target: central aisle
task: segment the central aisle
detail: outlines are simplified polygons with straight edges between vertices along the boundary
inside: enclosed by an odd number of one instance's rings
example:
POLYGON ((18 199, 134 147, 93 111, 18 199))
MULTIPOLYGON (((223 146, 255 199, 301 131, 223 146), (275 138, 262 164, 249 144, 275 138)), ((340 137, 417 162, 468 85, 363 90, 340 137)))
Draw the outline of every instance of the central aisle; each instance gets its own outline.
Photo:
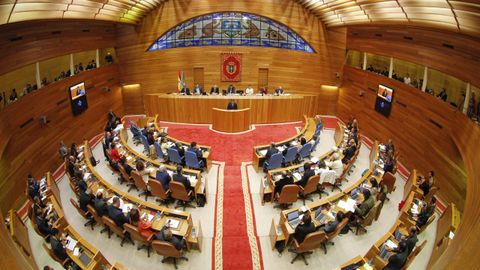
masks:
POLYGON ((262 269, 261 251, 258 236, 256 231, 251 198, 247 182, 242 184, 241 169, 242 162, 252 161, 253 147, 257 145, 268 144, 274 141, 281 141, 297 134, 296 127, 302 127, 303 123, 257 126, 255 130, 247 133, 231 135, 214 132, 204 125, 183 125, 161 122, 160 127, 168 127, 168 133, 173 137, 187 142, 195 141, 200 144, 212 146, 212 160, 225 162, 223 192, 221 183, 217 188, 217 202, 223 202, 217 204, 215 214, 216 224, 223 224, 220 228, 215 225, 215 235, 213 241, 213 268, 218 269, 262 269))

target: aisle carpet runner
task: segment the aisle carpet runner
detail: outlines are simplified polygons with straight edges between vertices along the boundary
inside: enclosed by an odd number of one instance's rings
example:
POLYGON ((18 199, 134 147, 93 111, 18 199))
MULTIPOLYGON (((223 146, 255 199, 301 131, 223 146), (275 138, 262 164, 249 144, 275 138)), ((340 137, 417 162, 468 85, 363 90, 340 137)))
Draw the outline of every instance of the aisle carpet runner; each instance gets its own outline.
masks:
MULTIPOLYGON (((215 219, 217 225, 217 219, 221 219, 221 228, 215 227, 215 234, 212 245, 212 269, 262 269, 261 249, 255 225, 253 204, 247 181, 242 184, 241 169, 242 162, 252 162, 253 146, 268 144, 274 141, 280 141, 295 135, 296 131, 295 127, 301 127, 305 124, 299 122, 290 124, 257 126, 255 130, 247 133, 231 135, 217 133, 212 131, 205 125, 185 125, 161 122, 161 127, 168 127, 168 133, 173 137, 185 141, 195 141, 199 144, 212 146, 212 160, 225 162, 223 193, 223 197, 217 199, 215 219)), ((327 122, 325 127, 335 127, 336 119, 327 122)), ((217 194, 221 194, 221 186, 217 186, 217 194)))

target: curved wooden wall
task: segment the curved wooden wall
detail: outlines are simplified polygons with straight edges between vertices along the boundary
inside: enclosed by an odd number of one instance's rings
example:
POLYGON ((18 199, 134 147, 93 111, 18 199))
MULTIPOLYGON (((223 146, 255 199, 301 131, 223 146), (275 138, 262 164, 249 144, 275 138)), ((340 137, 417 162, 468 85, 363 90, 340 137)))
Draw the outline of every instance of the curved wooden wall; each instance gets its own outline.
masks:
POLYGON ((122 80, 127 84, 141 84, 144 94, 176 91, 178 71, 184 70, 187 84, 192 89, 193 81, 193 69, 199 67, 204 68, 204 86, 209 88, 213 84, 218 84, 220 88, 226 88, 227 83, 220 83, 220 52, 237 52, 243 54, 242 75, 242 82, 234 83, 238 88, 243 89, 250 84, 257 90, 259 68, 268 68, 268 82, 270 89, 280 85, 289 91, 297 93, 320 92, 320 85, 337 85, 340 81, 335 77, 335 72, 340 72, 344 61, 345 51, 345 28, 339 28, 326 30, 316 16, 294 1, 288 0, 238 0, 234 1, 214 0, 196 0, 194 6, 192 1, 182 0, 173 0, 165 2, 144 18, 138 27, 123 25, 118 27, 118 32, 116 52, 122 63, 121 68, 122 80), (160 51, 146 52, 149 46, 166 31, 189 18, 216 11, 239 11, 260 14, 274 19, 286 25, 294 30, 304 38, 313 46, 317 53, 309 53, 280 49, 253 47, 195 47, 179 48, 160 51))
POLYGON ((112 47, 115 45, 115 24, 110 22, 93 21, 83 20, 72 20, 70 21, 32 21, 5 25, 1 27, 0 38, 0 46, 2 49, 0 52, 0 74, 3 74, 23 66, 54 57, 92 49, 112 47))
POLYGON ((474 37, 452 32, 401 25, 363 25, 361 26, 349 26, 347 32, 347 48, 367 52, 383 55, 409 61, 415 63, 424 65, 471 83, 480 87, 480 77, 477 73, 480 62, 480 37, 474 38, 474 37))
POLYGON ((104 127, 108 110, 113 109, 118 115, 122 115, 123 111, 122 97, 118 81, 118 68, 116 64, 84 72, 77 75, 49 85, 22 98, 0 112, 0 118, 2 125, 2 146, 5 145, 0 161, 0 210, 4 213, 13 207, 18 208, 25 200, 24 193, 27 173, 32 172, 35 177, 40 177, 47 171, 55 171, 61 162, 58 152, 58 147, 61 140, 68 144, 73 142, 80 143, 85 139, 98 134, 104 127), (88 110, 75 118, 72 113, 68 93, 68 87, 84 80, 87 90, 88 110), (41 127, 39 117, 45 114, 50 122, 45 127, 41 127))

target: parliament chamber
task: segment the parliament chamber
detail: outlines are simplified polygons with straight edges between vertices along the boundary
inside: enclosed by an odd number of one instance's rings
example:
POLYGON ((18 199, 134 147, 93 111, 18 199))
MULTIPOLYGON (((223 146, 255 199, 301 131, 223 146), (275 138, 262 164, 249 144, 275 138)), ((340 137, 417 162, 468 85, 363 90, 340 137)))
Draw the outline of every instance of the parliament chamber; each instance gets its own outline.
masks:
POLYGON ((0 230, 1 269, 357 269, 477 269, 480 232, 478 221, 480 214, 480 91, 480 5, 477 1, 303 0, 186 0, 14 1, 0 3, 0 63, 0 230))

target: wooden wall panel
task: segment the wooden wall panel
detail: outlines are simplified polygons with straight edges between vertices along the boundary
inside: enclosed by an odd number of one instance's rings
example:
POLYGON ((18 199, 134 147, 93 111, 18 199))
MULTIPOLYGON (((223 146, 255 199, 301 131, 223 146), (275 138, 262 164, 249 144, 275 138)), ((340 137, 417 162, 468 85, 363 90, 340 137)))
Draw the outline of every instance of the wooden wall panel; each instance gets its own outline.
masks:
POLYGON ((0 52, 0 75, 23 66, 43 60, 67 54, 99 48, 113 47, 115 44, 115 23, 111 22, 80 20, 63 20, 59 23, 58 21, 32 21, 5 25, 1 26, 0 39, 0 46, 2 49, 0 52))
POLYGON ((105 123, 107 110, 112 109, 119 115, 123 114, 122 94, 119 86, 117 65, 111 65, 94 70, 86 71, 43 88, 26 96, 8 107, 0 113, 2 123, 2 145, 6 145, 0 160, 0 208, 4 214, 10 207, 19 207, 25 200, 24 194, 27 172, 32 172, 35 177, 42 177, 46 171, 54 171, 61 163, 58 154, 58 145, 61 140, 68 144, 73 142, 80 143, 85 139, 89 139, 102 132, 105 123), (81 115, 74 117, 71 110, 68 93, 68 87, 81 81, 85 81, 89 108, 81 115), (46 115, 50 123, 45 127, 41 127, 39 119, 41 115, 46 115), (7 129, 3 130, 3 125, 6 125, 7 129), (3 137, 11 139, 6 141, 3 137))
POLYGON ((128 102, 124 102, 124 108, 125 114, 143 114, 144 112, 144 103, 143 99, 142 86, 139 84, 133 84, 131 85, 126 85, 122 86, 122 92, 123 100, 128 102))
POLYGON ((380 25, 365 25, 361 26, 349 26, 347 36, 347 48, 367 52, 389 56, 424 65, 469 82, 480 87, 480 77, 477 73, 480 62, 480 39, 473 37, 452 32, 401 25, 390 25, 386 26, 380 25))
POLYGON ((445 200, 456 203, 459 209, 463 209, 465 204, 466 184, 466 174, 462 158, 450 135, 453 130, 462 127, 455 125, 454 119, 457 109, 417 89, 397 81, 369 72, 345 66, 344 71, 344 82, 339 94, 338 109, 338 115, 345 120, 352 115, 358 119, 361 125, 362 132, 373 139, 384 141, 392 137, 400 151, 400 161, 410 169, 416 168, 422 173, 426 173, 430 170, 436 171, 436 181, 440 189, 439 194, 445 200), (378 84, 383 84, 395 89, 394 100, 390 117, 386 118, 374 110, 375 99, 378 84), (360 91, 366 92, 363 97, 358 96, 360 91))
POLYGON ((117 54, 122 63, 121 68, 122 80, 128 84, 141 83, 144 94, 176 91, 178 71, 185 71, 186 83, 191 89, 193 82, 193 67, 201 66, 205 69, 204 77, 205 87, 209 89, 212 84, 217 84, 224 89, 229 83, 220 83, 220 52, 237 52, 243 54, 242 81, 234 85, 243 90, 249 84, 256 87, 259 80, 258 68, 268 68, 269 83, 270 89, 281 85, 288 91, 298 93, 321 93, 321 84, 330 85, 336 85, 340 82, 335 76, 335 72, 340 71, 344 62, 345 52, 345 28, 338 28, 326 30, 318 18, 301 5, 290 0, 242 0, 234 1, 212 0, 197 0, 193 6, 187 0, 173 0, 165 2, 150 14, 136 27, 124 25, 118 27, 117 54), (150 52, 146 52, 149 46, 166 31, 189 18, 208 13, 229 10, 255 13, 272 18, 292 28, 310 43, 317 53, 308 53, 281 49, 254 47, 195 47, 181 48, 150 52))

